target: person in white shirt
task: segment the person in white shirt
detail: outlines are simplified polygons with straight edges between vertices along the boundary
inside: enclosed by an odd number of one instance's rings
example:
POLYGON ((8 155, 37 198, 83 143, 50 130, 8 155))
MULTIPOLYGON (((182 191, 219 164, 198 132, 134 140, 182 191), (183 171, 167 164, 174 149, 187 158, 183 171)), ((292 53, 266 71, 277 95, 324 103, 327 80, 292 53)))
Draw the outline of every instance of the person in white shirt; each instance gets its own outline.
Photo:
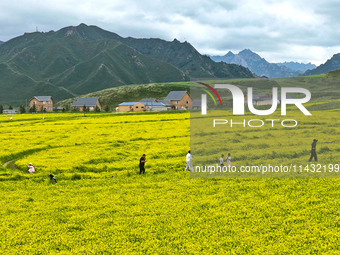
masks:
POLYGON ((29 169, 28 168, 28 172, 32 173, 31 174, 35 172, 35 170, 32 163, 30 163, 27 165, 29 169))
POLYGON ((223 157, 224 159, 224 154, 222 154, 220 158, 220 164, 222 168, 224 166, 224 162, 223 157))
POLYGON ((189 150, 186 156, 186 166, 185 170, 186 172, 189 168, 190 171, 193 171, 192 160, 192 156, 190 150, 189 150))

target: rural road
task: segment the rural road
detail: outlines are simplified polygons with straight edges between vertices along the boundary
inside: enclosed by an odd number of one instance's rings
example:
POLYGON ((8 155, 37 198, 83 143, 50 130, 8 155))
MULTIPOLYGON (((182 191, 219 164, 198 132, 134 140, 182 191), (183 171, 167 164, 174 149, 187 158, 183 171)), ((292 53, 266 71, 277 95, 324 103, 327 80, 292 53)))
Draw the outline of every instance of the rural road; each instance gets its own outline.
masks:
POLYGON ((18 170, 16 167, 14 161, 15 163, 15 160, 11 160, 3 164, 3 167, 7 167, 9 164, 10 166, 13 170, 18 170))

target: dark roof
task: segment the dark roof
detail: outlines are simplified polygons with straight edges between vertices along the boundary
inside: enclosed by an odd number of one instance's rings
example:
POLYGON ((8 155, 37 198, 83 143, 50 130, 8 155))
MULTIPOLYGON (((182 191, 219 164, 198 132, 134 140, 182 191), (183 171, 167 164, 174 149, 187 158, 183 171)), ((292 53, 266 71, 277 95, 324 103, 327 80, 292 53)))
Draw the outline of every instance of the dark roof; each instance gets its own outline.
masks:
POLYGON ((34 96, 31 100, 34 98, 35 98, 39 101, 49 101, 51 98, 53 100, 51 96, 34 96))
POLYGON ((159 101, 155 98, 144 98, 139 101, 143 103, 146 102, 154 102, 159 101))
MULTIPOLYGON (((253 94, 252 96, 252 100, 256 101, 265 100, 271 100, 272 98, 272 96, 267 94, 253 94)), ((287 100, 288 99, 292 99, 293 97, 286 95, 287 100)), ((277 96, 278 100, 281 100, 281 96, 279 95, 277 96)))
POLYGON ((147 106, 164 106, 166 105, 161 102, 141 102, 143 103, 147 106))
POLYGON ((259 100, 263 98, 264 97, 266 97, 266 95, 257 94, 253 94, 252 97, 253 100, 259 100))
POLYGON ((173 105, 170 100, 164 100, 166 99, 160 101, 160 102, 167 106, 173 106, 173 105))
POLYGON ((97 97, 88 97, 86 98, 79 98, 70 105, 73 107, 81 107, 85 105, 86 107, 95 106, 96 106, 99 98, 97 97))
POLYGON ((192 105, 194 107, 201 107, 201 100, 193 100, 192 105))
POLYGON ((138 103, 141 103, 139 102, 124 102, 118 105, 121 106, 132 106, 138 103))
POLYGON ((188 91, 171 91, 164 100, 164 101, 173 100, 181 100, 183 97, 187 92, 188 91))
MULTIPOLYGON (((270 96, 263 96, 261 97, 253 98, 253 101, 261 101, 268 100, 272 100, 272 97, 270 96)), ((286 96, 287 99, 291 99, 294 98, 290 96, 286 96)), ((281 100, 281 96, 279 94, 277 98, 279 100, 281 100)))

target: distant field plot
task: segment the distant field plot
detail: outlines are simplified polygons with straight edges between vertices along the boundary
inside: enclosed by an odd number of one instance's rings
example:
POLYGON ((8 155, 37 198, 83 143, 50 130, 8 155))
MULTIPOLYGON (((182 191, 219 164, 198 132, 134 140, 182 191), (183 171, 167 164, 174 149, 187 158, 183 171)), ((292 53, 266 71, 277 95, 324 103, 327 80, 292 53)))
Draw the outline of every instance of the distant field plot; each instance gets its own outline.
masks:
MULTIPOLYGON (((211 111, 207 117, 202 117, 199 112, 193 113, 191 121, 191 148, 194 156, 194 165, 209 165, 218 164, 222 153, 226 156, 231 153, 233 165, 238 167, 243 166, 257 166, 270 164, 274 166, 286 165, 305 166, 310 158, 311 144, 314 138, 318 140, 317 147, 318 163, 324 166, 330 164, 339 164, 340 152, 340 109, 339 109, 315 110, 312 111, 312 116, 305 116, 298 110, 290 109, 289 117, 274 114, 269 117, 265 116, 255 116, 252 114, 247 114, 243 116, 233 116, 230 111, 211 111), (286 127, 281 124, 284 119, 289 119, 283 124, 289 126, 286 127), (213 126, 214 119, 217 123, 224 123, 213 126), (238 123, 232 126, 231 122, 238 123), (224 124, 227 120, 228 124, 224 124)), ((299 170, 297 175, 290 176, 275 174, 268 177, 340 177, 340 171, 333 172, 332 175, 311 173, 302 175, 299 170)), ((243 175, 232 175, 228 174, 223 177, 263 177, 262 173, 257 176, 243 175)), ((322 103, 314 106, 322 105, 331 106, 336 105, 336 101, 332 104, 326 103, 322 103)), ((210 177, 217 177, 215 174, 210 177)))

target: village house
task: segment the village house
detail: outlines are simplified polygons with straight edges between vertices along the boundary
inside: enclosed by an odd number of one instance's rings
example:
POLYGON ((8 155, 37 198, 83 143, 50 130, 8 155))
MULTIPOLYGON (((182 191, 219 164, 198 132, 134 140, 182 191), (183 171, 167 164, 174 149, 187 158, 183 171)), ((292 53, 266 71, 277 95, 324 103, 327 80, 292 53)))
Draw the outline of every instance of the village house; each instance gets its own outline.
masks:
POLYGON ((101 110, 101 105, 98 97, 88 97, 84 98, 79 98, 71 104, 71 108, 74 110, 80 111, 84 111, 84 105, 88 111, 95 111, 97 108, 100 112, 101 110))
POLYGON ((192 109, 195 110, 201 110, 201 100, 196 100, 196 99, 192 101, 192 109))
POLYGON ((54 111, 57 112, 61 112, 65 111, 65 108, 60 106, 58 107, 54 107, 54 111))
POLYGON ((145 111, 146 109, 146 105, 140 102, 124 102, 120 104, 119 104, 117 108, 116 109, 117 112, 136 112, 145 111))
MULTIPOLYGON (((261 98, 262 99, 256 101, 255 105, 260 106, 268 105, 272 105, 273 103, 273 101, 272 97, 265 97, 261 98)), ((280 103, 280 101, 278 98, 278 103, 280 103)))
POLYGON ((17 114, 17 111, 13 109, 5 109, 7 110, 3 110, 2 114, 6 115, 10 115, 17 114))
POLYGON ((157 102, 153 103, 146 102, 144 103, 146 107, 147 112, 148 111, 167 111, 168 109, 165 105, 165 104, 161 102, 157 102))
POLYGON ((177 110, 182 110, 191 109, 192 105, 192 100, 190 96, 187 91, 171 91, 163 101, 164 104, 172 109, 177 110))
POLYGON ((144 102, 151 103, 156 103, 160 101, 161 100, 159 100, 155 98, 144 98, 142 99, 138 102, 146 103, 144 102))
POLYGON ((146 106, 146 110, 149 111, 164 111, 168 110, 168 109, 165 104, 154 98, 145 98, 140 100, 141 104, 142 103, 146 106))
MULTIPOLYGON (((273 103, 273 101, 272 96, 268 95, 266 95, 254 94, 252 98, 252 104, 258 106, 272 105, 273 103)), ((282 97, 278 96, 278 100, 277 101, 279 105, 281 102, 281 98, 282 97)), ((247 104, 248 97, 246 96, 245 95, 245 99, 244 103, 247 104)), ((287 96, 288 100, 289 99, 293 98, 291 96, 287 96)))
POLYGON ((32 108, 35 106, 36 111, 41 111, 52 112, 53 110, 53 98, 50 96, 35 96, 31 98, 29 103, 29 107, 32 108))

